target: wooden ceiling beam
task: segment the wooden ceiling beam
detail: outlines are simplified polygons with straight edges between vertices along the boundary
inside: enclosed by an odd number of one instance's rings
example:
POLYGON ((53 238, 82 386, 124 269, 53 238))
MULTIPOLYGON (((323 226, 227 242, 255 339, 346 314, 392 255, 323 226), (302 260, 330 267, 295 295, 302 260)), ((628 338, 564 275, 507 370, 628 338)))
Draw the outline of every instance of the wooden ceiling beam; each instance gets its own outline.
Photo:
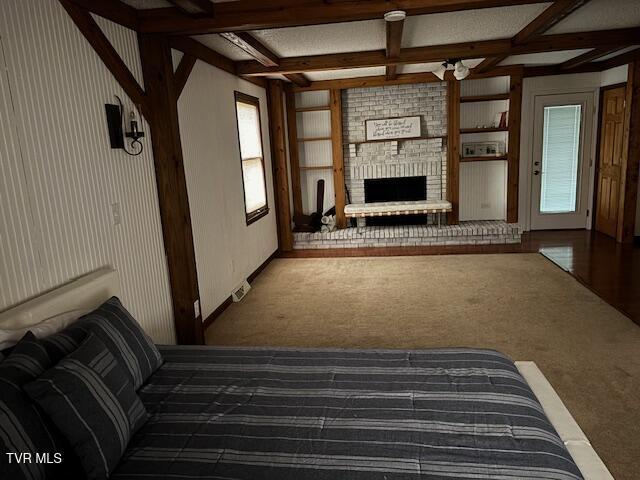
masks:
POLYGON ((489 71, 497 66, 504 60, 507 58, 507 54, 495 57, 487 57, 473 69, 479 72, 485 72, 489 71))
POLYGON ((172 37, 170 41, 171 48, 181 51, 185 54, 188 54, 205 62, 213 66, 221 69, 235 75, 236 73, 235 63, 230 59, 218 53, 201 43, 189 37, 172 37))
POLYGON ((237 62, 236 67, 238 75, 255 75, 259 76, 295 73, 309 71, 332 70, 418 63, 438 62, 450 58, 465 59, 567 50, 583 48, 594 48, 606 45, 613 46, 623 46, 631 44, 640 36, 640 27, 579 33, 548 35, 540 36, 520 45, 512 45, 510 39, 494 40, 422 47, 404 48, 396 59, 387 58, 385 50, 379 50, 299 57, 282 58, 278 67, 266 67, 255 61, 237 62))
POLYGON ((574 68, 594 61, 600 58, 615 52, 622 48, 619 46, 607 46, 603 47, 596 48, 583 54, 568 60, 562 63, 558 66, 560 70, 566 70, 574 68))
POLYGON ((197 60, 194 56, 188 54, 184 54, 174 74, 175 89, 176 93, 176 98, 179 98, 184 88, 192 70, 197 60))
MULTIPOLYGON (((546 9, 511 39, 512 45, 520 45, 544 33, 574 11, 588 2, 590 0, 558 0, 546 9)), ((485 72, 496 66, 508 57, 508 55, 503 55, 491 58, 487 58, 475 68, 480 72, 485 72)))
POLYGON ((88 0, 70 0, 76 5, 90 12, 105 18, 133 30, 138 30, 138 11, 134 8, 126 4, 119 0, 102 1, 88 0))
POLYGON ((523 76, 526 78, 532 77, 556 75, 560 75, 580 73, 587 73, 598 72, 602 70, 601 62, 593 62, 591 63, 586 63, 570 69, 562 70, 560 69, 560 65, 546 65, 531 67, 525 67, 523 76))
MULTIPOLYGON (((307 87, 293 87, 292 90, 297 92, 302 91, 322 90, 375 87, 381 86, 439 82, 443 81, 430 72, 420 72, 422 73, 398 74, 394 80, 387 80, 386 75, 359 77, 344 79, 317 81, 311 82, 307 87)), ((472 71, 468 79, 486 78, 496 76, 523 75, 523 70, 522 66, 515 65, 506 67, 499 67, 488 73, 480 74, 476 74, 472 71)), ((449 71, 444 80, 453 80, 453 72, 449 71)))
POLYGON ((191 16, 195 16, 206 15, 210 16, 214 15, 214 7, 213 3, 208 0, 167 0, 184 14, 191 16))
POLYGON ((363 0, 353 0, 342 2, 329 2, 325 0, 274 0, 267 2, 260 0, 238 0, 240 1, 216 3, 215 8, 215 16, 207 18, 195 18, 184 14, 175 8, 147 10, 139 12, 141 31, 183 35, 192 35, 238 31, 312 25, 375 19, 382 19, 384 14, 392 10, 404 10, 409 15, 418 15, 538 3, 543 3, 548 0, 363 0))
POLYGON ((143 115, 148 119, 150 111, 145 92, 119 55, 101 29, 97 24, 89 12, 71 0, 58 0, 67 12, 77 27, 89 43, 130 99, 139 107, 143 115))
MULTIPOLYGON (((181 51, 215 67, 237 76, 235 64, 232 60, 222 55, 208 47, 193 39, 188 37, 171 37, 170 42, 171 48, 181 51)), ((242 78, 264 88, 266 84, 265 80, 261 78, 242 78)))
POLYGON ((310 85, 311 83, 309 79, 303 74, 299 73, 295 73, 291 74, 288 74, 284 76, 295 85, 299 87, 306 87, 310 85))
POLYGON ((595 62, 593 63, 601 66, 601 70, 605 70, 623 65, 632 63, 636 61, 640 61, 640 47, 630 51, 611 58, 605 61, 595 62))
MULTIPOLYGON (((397 21, 386 21, 386 55, 388 59, 396 58, 399 56, 401 49, 402 36, 404 23, 404 19, 397 21)), ((386 65, 386 79, 391 80, 397 76, 397 65, 386 65)))
POLYGON ((279 57, 249 33, 245 32, 224 32, 219 35, 247 53, 248 54, 261 64, 265 66, 277 66, 279 63, 279 57))
POLYGON ((524 77, 530 77, 567 74, 599 72, 620 66, 632 63, 636 61, 640 60, 640 48, 636 49, 603 61, 590 62, 586 62, 568 69, 561 69, 561 65, 550 65, 535 67, 526 67, 524 70, 524 77))
POLYGON ((553 4, 546 9, 518 33, 513 38, 513 44, 518 45, 526 42, 547 31, 576 10, 586 4, 590 0, 556 0, 553 4))
MULTIPOLYGON (((245 32, 226 32, 219 35, 224 38, 244 51, 261 64, 268 67, 274 66, 278 66, 280 62, 280 58, 273 52, 249 33, 245 32)), ((298 86, 308 86, 311 82, 301 73, 293 73, 284 75, 284 76, 293 83, 298 86)))

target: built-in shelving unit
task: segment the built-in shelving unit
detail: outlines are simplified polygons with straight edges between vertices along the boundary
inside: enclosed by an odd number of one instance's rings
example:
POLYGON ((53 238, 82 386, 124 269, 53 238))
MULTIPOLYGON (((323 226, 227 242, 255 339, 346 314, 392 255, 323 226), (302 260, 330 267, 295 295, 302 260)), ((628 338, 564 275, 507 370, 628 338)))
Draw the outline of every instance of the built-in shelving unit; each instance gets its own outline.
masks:
POLYGON ((506 160, 508 159, 507 155, 500 155, 498 156, 476 156, 464 157, 460 157, 460 162, 467 162, 488 161, 497 161, 506 160))
POLYGON ((324 180, 325 211, 337 201, 335 191, 335 168, 336 162, 333 146, 337 134, 332 123, 332 105, 330 91, 290 92, 286 103, 288 124, 291 185, 293 197, 293 211, 294 217, 315 212, 318 184, 318 180, 324 180))
POLYGON ((471 96, 461 97, 460 100, 461 103, 488 102, 493 101, 500 101, 509 100, 509 94, 494 94, 492 95, 485 95, 471 96))
POLYGON ((301 112, 322 111, 329 111, 331 107, 327 106, 313 106, 309 107, 304 107, 296 108, 295 111, 297 112, 301 112))
POLYGON ((332 137, 310 137, 306 138, 298 138, 297 141, 300 142, 304 142, 323 141, 332 140, 332 137))
POLYGON ((457 174, 460 218, 464 220, 477 220, 504 219, 508 222, 518 222, 518 166, 522 85, 522 76, 514 75, 507 78, 477 79, 461 82, 465 86, 455 100, 459 109, 453 108, 453 113, 459 115, 459 120, 453 124, 459 133, 457 148, 453 149, 454 161, 462 167, 458 170, 452 169, 457 174), (463 146, 467 143, 484 143, 486 142, 503 142, 504 146, 499 148, 501 155, 485 156, 462 156, 463 146), (508 110, 507 126, 495 127, 499 114, 508 110))
POLYGON ((461 128, 460 131, 461 134, 468 134, 483 133, 504 132, 508 132, 510 128, 506 127, 485 127, 481 128, 461 128))

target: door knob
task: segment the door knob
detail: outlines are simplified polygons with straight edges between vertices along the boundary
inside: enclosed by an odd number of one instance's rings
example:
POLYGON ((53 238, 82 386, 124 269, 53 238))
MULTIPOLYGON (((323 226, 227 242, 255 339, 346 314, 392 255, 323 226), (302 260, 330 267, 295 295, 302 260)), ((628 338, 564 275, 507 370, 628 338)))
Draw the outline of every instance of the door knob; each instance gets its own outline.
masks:
POLYGON ((536 176, 540 174, 540 171, 538 170, 534 170, 533 174, 534 173, 535 176, 536 174, 536 176))

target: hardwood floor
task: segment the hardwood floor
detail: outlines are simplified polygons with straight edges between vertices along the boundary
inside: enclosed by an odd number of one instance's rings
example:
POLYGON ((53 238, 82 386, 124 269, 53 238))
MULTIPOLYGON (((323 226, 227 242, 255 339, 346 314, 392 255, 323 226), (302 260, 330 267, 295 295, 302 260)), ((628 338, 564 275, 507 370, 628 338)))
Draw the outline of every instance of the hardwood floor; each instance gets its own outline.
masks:
POLYGON ((399 247, 356 249, 300 250, 281 254, 282 257, 338 257, 412 255, 539 252, 570 274, 592 291, 640 325, 640 244, 624 245, 601 233, 584 230, 565 230, 563 231, 541 231, 525 233, 520 245, 457 246, 435 247, 399 247))
POLYGON ((538 251, 572 275, 583 284, 610 304, 632 319, 635 323, 640 325, 640 246, 636 244, 621 244, 604 234, 582 230, 574 231, 552 231, 532 232, 523 237, 522 247, 526 251, 538 251))

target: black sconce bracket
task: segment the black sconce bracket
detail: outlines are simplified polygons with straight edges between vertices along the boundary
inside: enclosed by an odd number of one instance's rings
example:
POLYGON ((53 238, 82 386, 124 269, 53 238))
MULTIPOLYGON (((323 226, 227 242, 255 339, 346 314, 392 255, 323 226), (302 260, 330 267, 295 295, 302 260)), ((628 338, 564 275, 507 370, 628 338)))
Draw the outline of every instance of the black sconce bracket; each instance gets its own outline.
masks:
POLYGON ((110 145, 112 149, 122 149, 128 154, 132 156, 136 156, 141 154, 143 150, 143 145, 140 141, 146 134, 138 129, 138 125, 135 114, 132 110, 130 116, 130 131, 124 131, 125 120, 124 119, 124 107, 120 98, 116 94, 116 98, 119 104, 105 104, 105 109, 109 133, 110 145), (128 150, 125 144, 125 138, 131 139, 130 147, 132 151, 128 150))

